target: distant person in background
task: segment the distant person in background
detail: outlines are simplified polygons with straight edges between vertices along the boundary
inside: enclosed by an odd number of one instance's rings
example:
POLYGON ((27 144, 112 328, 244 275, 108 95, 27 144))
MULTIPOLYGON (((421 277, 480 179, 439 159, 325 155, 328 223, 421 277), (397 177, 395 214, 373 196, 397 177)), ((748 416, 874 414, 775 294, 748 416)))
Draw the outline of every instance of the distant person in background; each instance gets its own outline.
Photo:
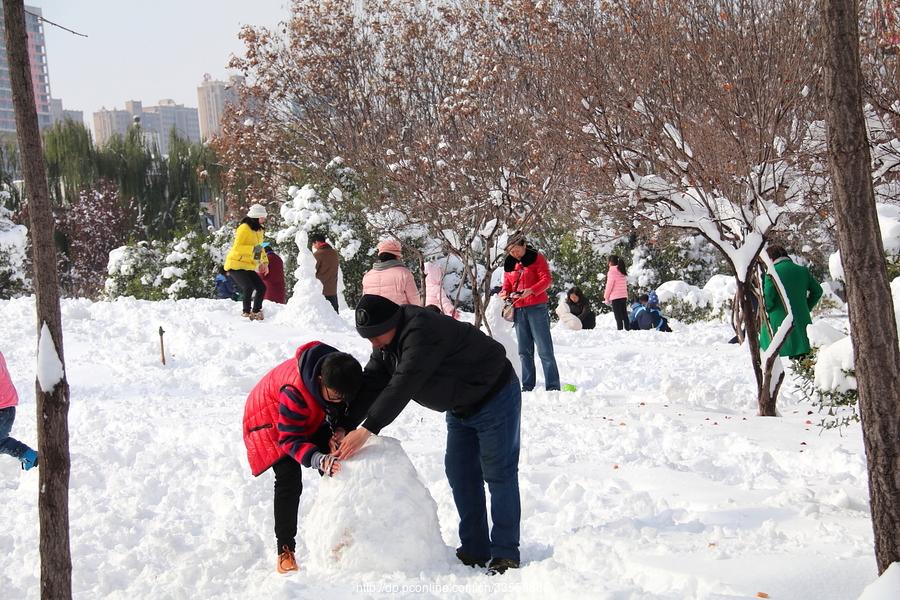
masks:
POLYGON ((338 252, 328 244, 324 235, 320 234, 313 234, 310 238, 316 263, 316 278, 322 283, 324 296, 331 304, 337 313, 339 310, 337 288, 340 259, 338 252))
POLYGON ((388 239, 380 242, 377 247, 378 259, 371 270, 364 275, 362 282, 363 294, 376 295, 386 298, 399 305, 412 305, 423 306, 415 280, 411 272, 401 260, 402 250, 400 242, 394 239, 388 239))
POLYGON ((608 260, 608 269, 606 286, 604 296, 604 302, 612 307, 618 330, 629 330, 630 326, 627 305, 628 292, 627 287, 627 271, 623 260, 618 255, 611 255, 608 260))
POLYGON ((226 257, 224 268, 227 273, 241 290, 243 295, 243 309, 242 316, 254 320, 263 320, 262 305, 266 290, 266 286, 262 279, 268 271, 267 256, 262 246, 264 235, 264 223, 267 217, 267 210, 260 204, 253 204, 248 211, 247 215, 240 223, 236 230, 233 244, 226 257))
MULTIPOLYGON (((809 353, 811 349, 806 330, 807 326, 811 324, 811 311, 819 301, 823 293, 822 287, 812 276, 809 269, 793 262, 784 248, 778 245, 768 245, 767 252, 774 265, 775 270, 784 287, 793 315, 793 327, 779 351, 779 355, 797 359, 809 353)), ((763 350, 768 349, 772 337, 788 314, 771 276, 766 275, 763 288, 764 303, 771 331, 764 323, 760 332, 760 345, 763 350)))
POLYGON ((430 261, 425 266, 425 282, 426 296, 425 303, 427 308, 430 305, 435 305, 442 313, 454 318, 458 318, 458 312, 443 287, 444 269, 439 265, 437 261, 430 261))
POLYGON ((578 318, 581 322, 581 329, 594 329, 597 321, 589 302, 579 287, 573 286, 568 290, 566 301, 571 314, 578 318))
POLYGON ((216 298, 221 299, 226 299, 237 300, 237 291, 233 281, 225 271, 224 267, 220 266, 219 271, 215 278, 215 288, 216 298))
POLYGON ((560 391, 560 379, 551 336, 547 289, 553 284, 549 266, 544 256, 534 248, 528 245, 524 234, 517 232, 510 237, 506 248, 508 255, 504 262, 504 276, 502 289, 499 295, 504 300, 508 297, 514 299, 514 320, 522 368, 522 391, 532 391, 537 383, 534 361, 535 346, 542 364, 546 391, 560 391))
POLYGON ((39 459, 38 453, 25 444, 9 436, 15 419, 18 396, 10 375, 2 352, 0 352, 0 454, 8 454, 19 460, 23 470, 29 470, 38 465, 39 459))
POLYGON ((266 286, 264 299, 281 304, 286 304, 286 287, 283 260, 274 250, 270 242, 263 242, 262 245, 265 251, 268 261, 268 269, 266 274, 262 278, 266 286))

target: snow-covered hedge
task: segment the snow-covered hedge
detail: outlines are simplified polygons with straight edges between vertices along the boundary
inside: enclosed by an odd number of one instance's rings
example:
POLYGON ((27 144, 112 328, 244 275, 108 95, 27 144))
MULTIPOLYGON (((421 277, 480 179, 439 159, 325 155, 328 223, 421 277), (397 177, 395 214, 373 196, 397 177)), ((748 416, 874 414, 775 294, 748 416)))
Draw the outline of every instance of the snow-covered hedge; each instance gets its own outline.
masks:
POLYGON ((28 245, 27 228, 23 225, 17 225, 11 221, 12 213, 0 205, 0 299, 7 299, 30 293, 31 289, 31 282, 27 275, 27 249, 28 245))
POLYGON ((117 248, 110 252, 105 289, 108 298, 127 296, 148 300, 195 298, 214 298, 214 278, 232 242, 234 226, 226 226, 203 235, 190 232, 167 243, 142 241, 134 244, 117 248))
POLYGON ((656 289, 659 300, 664 309, 666 316, 685 323, 689 323, 706 320, 716 320, 726 318, 730 314, 736 289, 736 282, 732 276, 720 274, 716 274, 709 279, 703 288, 678 280, 665 282, 656 289))

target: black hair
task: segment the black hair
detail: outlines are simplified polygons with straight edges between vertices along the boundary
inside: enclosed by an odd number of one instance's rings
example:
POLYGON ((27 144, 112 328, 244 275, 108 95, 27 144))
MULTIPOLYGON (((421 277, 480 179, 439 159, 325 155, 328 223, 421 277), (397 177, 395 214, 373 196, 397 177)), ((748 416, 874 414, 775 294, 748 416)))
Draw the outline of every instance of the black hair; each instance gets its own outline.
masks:
POLYGON ((767 247, 767 253, 770 259, 774 261, 780 258, 788 257, 788 254, 786 250, 782 245, 772 244, 767 247))
POLYGON ((645 293, 646 294, 642 294, 638 297, 638 301, 641 302, 649 302, 649 295, 645 293))
POLYGON ((384 262, 398 259, 398 256, 392 253, 388 252, 380 252, 377 257, 380 262, 384 262))
POLYGON ((425 309, 428 310, 435 312, 439 314, 442 314, 442 310, 436 305, 432 304, 425 306, 425 309))
POLYGON ((627 271, 623 260, 619 256, 615 255, 610 255, 608 260, 609 264, 617 267, 621 274, 627 275, 627 271))
POLYGON ((527 239, 525 235, 522 231, 517 231, 509 236, 506 248, 508 249, 514 246, 523 246, 527 247, 527 239))
POLYGON ((251 229, 255 231, 259 231, 263 229, 263 226, 260 222, 258 218, 248 217, 243 218, 240 222, 240 224, 247 224, 251 229))
POLYGON ((326 242, 326 238, 323 234, 319 233, 314 233, 309 237, 309 241, 312 243, 320 242, 322 243, 326 242))
POLYGON ((584 296, 581 290, 578 286, 574 286, 569 289, 567 293, 567 297, 572 295, 573 294, 577 295, 579 299, 579 303, 580 302, 584 300, 584 296))
POLYGON ((359 389, 362 383, 362 367, 355 357, 347 353, 341 352, 334 352, 326 356, 322 362, 321 373, 322 381, 324 385, 342 394, 347 398, 353 396, 359 389))

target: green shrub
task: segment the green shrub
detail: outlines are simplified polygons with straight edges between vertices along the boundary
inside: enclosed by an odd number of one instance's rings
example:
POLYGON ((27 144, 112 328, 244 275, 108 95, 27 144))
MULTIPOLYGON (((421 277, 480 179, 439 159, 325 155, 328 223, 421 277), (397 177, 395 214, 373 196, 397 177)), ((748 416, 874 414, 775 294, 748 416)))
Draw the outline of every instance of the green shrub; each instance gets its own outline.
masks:
MULTIPOLYGON (((818 407, 818 412, 822 415, 819 425, 822 429, 829 429, 845 427, 860 420, 858 409, 858 391, 854 389, 845 391, 823 390, 815 385, 814 372, 818 352, 818 348, 813 348, 810 353, 803 358, 791 361, 792 369, 798 381, 798 389, 802 396, 818 407)), ((855 376, 855 372, 851 370, 842 372, 849 376, 855 376)))

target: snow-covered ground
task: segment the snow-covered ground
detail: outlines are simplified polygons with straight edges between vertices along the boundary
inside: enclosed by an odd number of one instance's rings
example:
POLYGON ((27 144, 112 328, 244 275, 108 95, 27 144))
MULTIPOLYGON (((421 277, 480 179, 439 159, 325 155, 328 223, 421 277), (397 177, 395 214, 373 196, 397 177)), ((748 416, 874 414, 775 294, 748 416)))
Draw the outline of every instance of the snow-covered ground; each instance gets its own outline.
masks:
MULTIPOLYGON (((298 542, 299 573, 285 578, 275 573, 271 473, 251 477, 240 433, 245 396, 261 375, 308 339, 319 339, 365 359, 369 346, 349 327, 350 312, 317 332, 295 307, 266 307, 267 321, 253 323, 239 318, 239 305, 229 301, 195 300, 152 303, 123 299, 109 304, 70 299, 63 302, 65 356, 72 400, 70 414, 72 465, 70 511, 76 599, 124 598, 494 598, 725 599, 748 598, 839 600, 855 599, 876 576, 867 499, 866 468, 859 429, 819 432, 814 408, 785 393, 781 401, 782 418, 756 418, 750 363, 745 349, 725 343, 733 335, 724 324, 673 325, 676 333, 616 332, 610 314, 599 317, 596 331, 553 331, 563 382, 578 386, 575 393, 534 392, 523 395, 521 479, 523 568, 493 579, 455 563, 457 516, 443 471, 444 417, 413 404, 383 434, 399 440, 434 499, 445 546, 424 570, 415 573, 338 570, 311 560, 305 536, 315 526, 306 521, 322 481, 305 469, 298 542), (164 327, 168 364, 160 365, 158 327, 164 327)), ((16 461, 0 455, 0 599, 38 599, 38 472, 21 472, 16 461)), ((12 434, 28 443, 35 443, 34 380, 36 338, 33 299, 1 301, 0 344, 22 399, 12 434)), ((384 535, 407 535, 403 513, 383 513, 384 535)), ((412 536, 404 541, 413 548, 421 542, 412 536)))

